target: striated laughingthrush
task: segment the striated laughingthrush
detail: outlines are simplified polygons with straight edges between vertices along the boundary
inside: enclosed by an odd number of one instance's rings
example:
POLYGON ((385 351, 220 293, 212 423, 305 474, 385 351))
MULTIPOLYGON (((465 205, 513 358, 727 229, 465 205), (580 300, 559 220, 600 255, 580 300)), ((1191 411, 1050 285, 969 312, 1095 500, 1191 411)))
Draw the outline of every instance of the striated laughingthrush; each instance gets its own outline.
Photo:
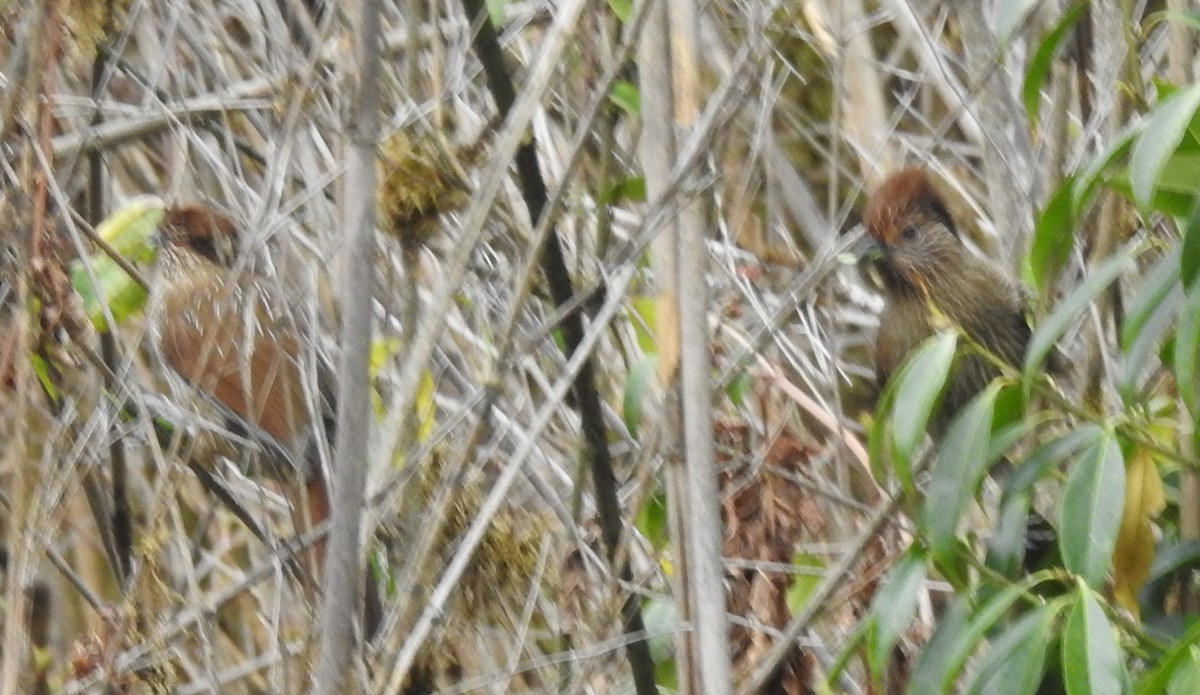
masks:
MULTIPOLYGON (((991 360, 974 349, 958 357, 949 375, 939 409, 930 416, 929 432, 940 439, 955 416, 1000 373, 994 357, 1016 368, 1022 364, 1032 333, 1027 316, 1027 296, 1022 286, 995 264, 972 253, 963 242, 950 211, 925 170, 910 167, 891 174, 878 187, 868 201, 863 219, 874 246, 868 252, 881 276, 886 301, 876 340, 876 375, 881 388, 910 353, 949 319, 980 348, 990 353, 991 360)), ((1052 525, 1036 511, 1031 511, 1025 530, 1025 568, 1037 566, 1047 557, 1058 537, 1052 525)), ((1047 357, 1047 367, 1053 372, 1062 369, 1056 351, 1047 357)), ((1011 465, 1004 462, 998 472, 1002 473, 1011 465)))
MULTIPOLYGON (((221 407, 232 428, 260 445, 267 473, 282 480, 304 480, 304 500, 292 500, 309 515, 299 526, 319 524, 330 516, 330 494, 320 456, 320 437, 334 441, 336 383, 327 362, 315 359, 315 388, 307 388, 307 354, 314 332, 277 284, 237 264, 244 240, 235 222, 209 207, 189 205, 168 209, 160 228, 161 247, 157 267, 156 290, 160 295, 159 317, 155 327, 156 347, 163 361, 187 383, 221 407)), ((368 602, 367 635, 374 630, 379 601, 368 574, 366 597, 368 602)), ((315 571, 324 565, 325 545, 323 540, 314 546, 315 571)))
MULTIPOLYGON (((923 169, 910 168, 897 171, 884 180, 869 199, 863 219, 874 246, 870 251, 881 279, 886 300, 876 340, 876 375, 881 388, 910 352, 938 330, 939 313, 958 326, 969 339, 1004 362, 1017 367, 1022 362, 1031 336, 1023 288, 997 265, 974 254, 966 247, 946 204, 923 169)), ((994 363, 981 355, 967 353, 958 359, 946 385, 940 410, 931 417, 930 430, 936 437, 941 435, 952 418, 999 373, 994 363)))

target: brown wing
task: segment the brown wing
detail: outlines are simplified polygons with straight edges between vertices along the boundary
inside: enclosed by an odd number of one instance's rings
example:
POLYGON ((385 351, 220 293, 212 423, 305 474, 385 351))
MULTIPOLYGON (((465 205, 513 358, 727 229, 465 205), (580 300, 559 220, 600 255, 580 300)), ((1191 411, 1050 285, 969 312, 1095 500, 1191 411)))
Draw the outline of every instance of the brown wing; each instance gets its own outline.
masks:
POLYGON ((186 281, 175 283, 164 296, 164 315, 160 329, 160 349, 164 360, 190 383, 242 419, 250 428, 270 435, 285 450, 294 451, 305 446, 312 429, 300 363, 301 347, 300 334, 290 316, 272 304, 273 296, 259 287, 226 283, 222 273, 214 272, 192 272, 186 281))

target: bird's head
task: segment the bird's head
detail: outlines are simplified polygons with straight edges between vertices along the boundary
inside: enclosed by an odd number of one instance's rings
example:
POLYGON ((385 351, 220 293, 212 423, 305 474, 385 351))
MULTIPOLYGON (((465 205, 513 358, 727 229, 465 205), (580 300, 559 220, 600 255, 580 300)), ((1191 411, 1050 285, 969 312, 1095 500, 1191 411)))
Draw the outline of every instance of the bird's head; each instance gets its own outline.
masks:
POLYGON ((944 201, 924 169, 906 168, 889 175, 871 195, 865 210, 864 221, 872 242, 862 260, 873 262, 880 272, 885 289, 889 294, 925 296, 944 274, 955 272, 965 249, 958 235, 958 231, 944 201))
POLYGON ((159 229, 160 242, 165 250, 173 252, 178 256, 193 255, 220 267, 233 267, 240 249, 240 235, 236 224, 227 216, 209 207, 193 204, 187 204, 167 209, 159 229))

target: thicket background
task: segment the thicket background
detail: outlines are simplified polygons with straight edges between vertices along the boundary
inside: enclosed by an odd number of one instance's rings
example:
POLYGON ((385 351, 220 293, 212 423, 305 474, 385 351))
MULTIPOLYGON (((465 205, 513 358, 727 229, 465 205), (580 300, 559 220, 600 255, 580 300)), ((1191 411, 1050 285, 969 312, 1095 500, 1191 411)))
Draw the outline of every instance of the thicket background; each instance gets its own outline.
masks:
POLYGON ((5 552, 2 692, 294 693, 310 690, 323 629, 316 600, 285 568, 292 521, 275 482, 242 474, 236 461, 193 461, 186 440, 216 424, 192 403, 164 396, 162 369, 148 355, 143 307, 113 308, 111 329, 96 326, 80 297, 87 263, 102 261, 91 230, 143 194, 224 209, 249 237, 248 261, 321 323, 320 348, 334 353, 346 273, 346 214, 365 192, 343 189, 363 88, 379 97, 378 219, 371 296, 350 298, 373 314, 370 448, 363 546, 388 608, 383 630, 355 656, 345 687, 369 693, 959 692, 1200 693, 1199 595, 1192 569, 1200 555, 1200 480, 1193 440, 1200 350, 1200 128, 1195 57, 1200 18, 1188 2, 730 1, 382 2, 381 74, 364 85, 354 59, 368 2, 0 2, 0 142, 3 148, 0 466, 5 552), (1027 369, 1001 378, 938 445, 918 438, 955 350, 953 330, 937 338, 876 407, 870 346, 882 301, 848 256, 863 198, 890 168, 921 164, 941 178, 974 245, 1028 283, 1038 330, 1027 369), (1032 506, 1060 530, 1055 556, 1028 570, 1019 563, 1024 518, 1032 506), (1051 344, 1068 356, 1070 373, 1048 383, 1037 367, 1051 344), (261 538, 200 480, 208 471, 257 525, 261 538), (998 486, 983 470, 1005 455, 1018 473, 998 486), (180 436, 157 437, 152 417, 180 436))

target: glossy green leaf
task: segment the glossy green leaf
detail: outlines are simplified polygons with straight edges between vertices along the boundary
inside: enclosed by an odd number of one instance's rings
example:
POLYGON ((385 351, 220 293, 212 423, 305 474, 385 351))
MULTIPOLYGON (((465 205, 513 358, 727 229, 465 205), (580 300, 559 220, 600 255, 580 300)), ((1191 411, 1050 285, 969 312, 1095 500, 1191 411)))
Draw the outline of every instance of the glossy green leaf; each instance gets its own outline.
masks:
POLYGON ((1123 509, 1125 481, 1124 458, 1115 434, 1105 429, 1079 456, 1069 472, 1064 491, 1058 528, 1065 529, 1059 539, 1064 566, 1070 571, 1082 577, 1092 587, 1102 587, 1110 564, 1123 509))
POLYGON ((937 627, 931 639, 920 652, 905 695, 934 695, 946 692, 956 677, 961 664, 958 660, 960 656, 958 648, 962 643, 968 628, 968 620, 973 609, 971 599, 964 595, 956 595, 954 601, 937 622, 937 627))
POLYGON ((633 310, 630 319, 636 335, 639 348, 646 354, 656 354, 658 349, 655 333, 657 326, 657 303, 655 298, 651 296, 640 295, 633 298, 630 303, 633 310))
POLYGON ((957 339, 956 331, 944 330, 926 341, 916 349, 899 373, 893 408, 893 434, 897 453, 906 459, 910 458, 924 436, 929 418, 938 401, 954 358, 957 339))
POLYGON ((1031 339, 1024 367, 1027 380, 1040 371, 1043 361, 1067 329, 1084 315, 1087 307, 1123 272, 1129 268, 1138 251, 1138 247, 1126 245, 1092 269, 1086 279, 1058 304, 1055 309, 1038 328, 1031 339))
POLYGON ((915 545, 897 566, 893 568, 884 584, 876 594, 871 604, 870 615, 875 627, 870 645, 869 658, 873 674, 877 679, 881 677, 890 661, 895 644, 912 621, 920 591, 924 586, 927 568, 927 559, 924 552, 915 545))
POLYGON ((792 582, 785 594, 785 602, 789 610, 794 614, 799 612, 806 607, 813 593, 820 584, 827 564, 820 555, 805 553, 797 553, 792 559, 792 564, 796 569, 792 582))
POLYGON ((607 0, 609 7, 617 18, 622 22, 627 22, 632 12, 633 5, 632 0, 607 0))
MULTIPOLYGON (((70 267, 71 282, 82 301, 84 313, 98 330, 106 330, 110 316, 118 323, 141 311, 147 299, 146 291, 122 266, 104 251, 97 251, 87 258, 74 261, 70 267)), ((157 245, 152 240, 163 215, 163 204, 157 197, 143 197, 134 199, 113 213, 97 227, 97 234, 117 253, 127 261, 134 264, 151 262, 157 254, 157 245)))
POLYGON ((634 526, 644 538, 648 540, 655 550, 661 550, 669 541, 666 494, 661 490, 656 490, 647 497, 638 510, 633 520, 634 526))
POLYGON ((1200 268, 1200 196, 1198 196, 1190 214, 1182 226, 1184 238, 1179 256, 1180 264, 1180 277, 1185 287, 1191 288, 1200 268))
POLYGON ((649 637, 647 639, 651 657, 656 666, 656 682, 665 687, 673 684, 676 672, 673 633, 679 629, 680 622, 677 608, 673 602, 655 598, 646 600, 642 608, 642 614, 649 637))
POLYGON ((646 198, 645 178, 638 176, 620 180, 602 191, 598 199, 601 204, 612 205, 627 202, 644 202, 646 198))
POLYGON ((927 536, 935 557, 943 565, 952 558, 956 550, 956 530, 960 519, 974 499, 975 492, 990 463, 988 456, 993 409, 1001 385, 993 383, 975 398, 968 405, 954 420, 940 443, 920 518, 921 529, 927 536))
POLYGON ((1184 303, 1178 314, 1178 323, 1176 331, 1174 362, 1175 374, 1179 395, 1194 418, 1200 418, 1200 372, 1197 368, 1200 357, 1200 284, 1195 283, 1185 294, 1184 303))
POLYGON ((996 461, 1005 454, 1009 447, 1022 439, 1021 431, 1038 426, 1045 416, 1040 413, 1026 413, 1027 395, 1017 382, 1006 379, 997 381, 998 392, 995 402, 991 427, 993 433, 992 446, 1001 446, 996 453, 989 453, 989 460, 996 461))
MULTIPOLYGON (((1024 441, 1040 429, 1048 418, 1045 412, 1032 414, 1026 419, 998 427, 996 423, 997 417, 993 417, 992 433, 987 454, 989 466, 1006 457, 1012 447, 1024 441)), ((997 414, 1004 403, 1005 390, 1001 389, 1001 397, 997 400, 996 407, 997 414)))
POLYGON ((741 407, 745 405, 745 399, 754 383, 754 378, 748 371, 739 371, 729 384, 725 389, 725 393, 735 407, 741 407))
POLYGON ((164 203, 156 196, 142 196, 131 199, 99 224, 96 229, 97 234, 120 255, 135 264, 149 263, 157 256, 157 245, 152 241, 164 214, 164 203))
POLYGON ((1077 585, 1076 600, 1067 618, 1062 641, 1062 660, 1063 676, 1068 695, 1120 695, 1128 690, 1129 678, 1116 638, 1115 631, 1097 600, 1093 591, 1081 582, 1077 585))
MULTIPOLYGON (((1158 190, 1183 194, 1190 198, 1200 193, 1200 152, 1185 152, 1177 151, 1170 156, 1164 166, 1159 179, 1158 190)), ((1181 144, 1181 148, 1190 143, 1189 139, 1181 144)))
POLYGON ((1189 667, 1189 663, 1195 658, 1193 651, 1200 642, 1200 621, 1193 621, 1185 633, 1175 640, 1164 655, 1160 656, 1145 673, 1140 676, 1134 689, 1135 695, 1163 695, 1178 672, 1189 667))
POLYGON ((1085 424, 1040 446, 1027 456, 1009 477, 1005 485, 1004 497, 1024 495, 1030 491, 1035 483, 1064 461, 1093 442, 1103 434, 1104 430, 1095 424, 1085 424))
POLYGON ((1128 352, 1146 329, 1147 324, 1153 321, 1152 316, 1164 302, 1168 294, 1176 287, 1178 278, 1174 270, 1181 263, 1180 249, 1176 246, 1166 253, 1143 275, 1143 279, 1127 305, 1125 317, 1122 325, 1121 342, 1122 351, 1128 352))
POLYGON ((630 116, 635 118, 640 115, 640 93, 636 85, 631 82, 623 80, 619 80, 614 82, 609 93, 609 99, 624 111, 630 116))
POLYGON ((1070 32, 1082 14, 1085 4, 1080 1, 1064 13, 1055 26, 1041 41, 1027 68, 1022 89, 1022 99, 1030 121, 1036 124, 1038 120, 1041 92, 1053 65, 1059 48, 1065 38, 1072 36, 1070 32))
POLYGON ((58 387, 55 383, 55 378, 50 373, 49 365, 44 357, 34 352, 30 357, 33 371, 47 396, 54 400, 58 400, 61 394, 58 387))
POLYGON ((110 312, 115 322, 120 323, 142 309, 148 297, 146 290, 131 277, 113 260, 106 256, 98 256, 91 260, 91 275, 87 271, 83 261, 72 263, 71 273, 72 283, 81 298, 85 314, 96 328, 102 331, 108 329, 108 319, 106 311, 110 312))
POLYGON ((1167 695, 1194 695, 1200 692, 1200 647, 1192 645, 1188 651, 1188 658, 1182 662, 1172 675, 1166 690, 1167 695))
POLYGON ((1141 122, 1126 127, 1122 132, 1115 137, 1104 151, 1094 157, 1076 173, 1072 198, 1074 202, 1073 215, 1076 219, 1091 202, 1096 191, 1109 177, 1111 172, 1125 159, 1143 126, 1141 122))
POLYGON ((980 661, 975 671, 973 680, 967 690, 968 695, 1031 695, 1036 692, 1041 681, 1047 652, 1054 636, 1054 624, 1064 604, 1056 601, 1036 607, 991 638, 990 648, 980 661))
POLYGON ((1031 282, 1043 300, 1047 297, 1055 279, 1061 271, 1073 246, 1073 227, 1074 219, 1072 213, 1073 204, 1074 182, 1072 178, 1067 178, 1062 182, 1041 213, 1036 224, 1030 255, 1031 282))
MULTIPOLYGON (((1194 206, 1195 198, 1195 193, 1178 191, 1166 185, 1166 181, 1161 179, 1159 185, 1153 190, 1152 197, 1146 207, 1147 211, 1155 211, 1168 216, 1179 218, 1189 215, 1194 206)), ((1134 200, 1132 182, 1126 173, 1118 173, 1108 179, 1107 183, 1110 188, 1130 200, 1134 200)), ((1164 179, 1165 173, 1168 169, 1164 167, 1164 179)), ((1172 161, 1177 158, 1172 157, 1172 161)))
POLYGON ((1145 280, 1135 293, 1128 306, 1121 336, 1123 356, 1119 386, 1122 397, 1127 404, 1131 404, 1138 399, 1139 381, 1149 368, 1156 365, 1152 361, 1168 332, 1174 328, 1179 309, 1182 305, 1184 297, 1176 269, 1179 264, 1179 251, 1177 247, 1157 261, 1144 276, 1145 280))
MULTIPOLYGON (((871 471, 876 480, 882 482, 887 480, 888 469, 886 464, 890 461, 891 448, 888 443, 893 442, 891 420, 884 417, 877 417, 872 420, 867 435, 867 449, 871 471)), ((886 388, 877 403, 877 409, 882 412, 890 411, 894 396, 892 388, 886 388)), ((910 475, 904 482, 907 490, 913 492, 910 475)))
POLYGON ((1135 202, 1144 210, 1149 208, 1155 190, 1167 161, 1177 148, 1200 104, 1200 84, 1195 84, 1178 91, 1159 104, 1152 110, 1144 128, 1134 144, 1130 166, 1130 175, 1135 202))
POLYGON ((1053 577, 1049 572, 1038 572, 1006 587, 974 610, 969 599, 961 597, 942 618, 933 637, 923 650, 906 691, 906 695, 930 695, 949 692, 969 657, 1017 601, 1033 588, 1053 577))
POLYGON ((1030 504, 1028 495, 1006 496, 1001 504, 995 528, 989 540, 985 562, 986 566, 1001 575, 1007 577, 1016 577, 1025 558, 1026 544, 1026 533, 1028 525, 1030 504))

